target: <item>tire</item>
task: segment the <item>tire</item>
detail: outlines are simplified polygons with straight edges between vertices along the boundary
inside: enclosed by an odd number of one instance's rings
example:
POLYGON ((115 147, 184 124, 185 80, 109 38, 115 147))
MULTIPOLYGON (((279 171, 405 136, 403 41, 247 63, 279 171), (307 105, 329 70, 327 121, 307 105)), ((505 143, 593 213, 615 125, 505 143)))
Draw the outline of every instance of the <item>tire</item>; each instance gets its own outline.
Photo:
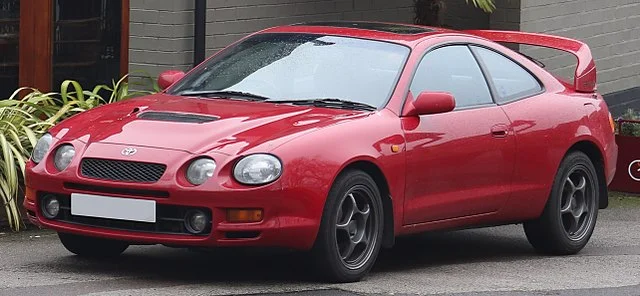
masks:
POLYGON ((595 167, 587 155, 581 152, 575 151, 568 154, 563 160, 557 173, 553 184, 551 193, 541 217, 536 220, 524 223, 524 229, 528 240, 535 250, 543 254, 556 255, 567 255, 576 254, 586 246, 593 232, 598 215, 600 192, 598 177, 595 167))
POLYGON ((103 258, 116 257, 125 251, 129 246, 127 243, 118 241, 101 239, 97 238, 81 236, 65 233, 58 233, 59 238, 64 247, 70 252, 82 257, 99 258, 103 258))
POLYGON ((358 170, 351 170, 342 173, 336 180, 329 193, 326 201, 318 234, 312 252, 314 262, 320 276, 326 280, 339 283, 359 281, 369 272, 375 262, 381 247, 383 228, 383 208, 380 193, 374 180, 365 172, 358 170), (357 204, 357 209, 352 206, 357 204))

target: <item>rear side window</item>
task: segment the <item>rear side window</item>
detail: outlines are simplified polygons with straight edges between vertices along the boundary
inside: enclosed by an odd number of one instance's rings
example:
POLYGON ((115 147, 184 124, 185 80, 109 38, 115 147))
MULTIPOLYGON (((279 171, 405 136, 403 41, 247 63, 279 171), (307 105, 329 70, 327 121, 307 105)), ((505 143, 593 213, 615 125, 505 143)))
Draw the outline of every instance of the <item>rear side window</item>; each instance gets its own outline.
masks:
POLYGON ((492 81, 497 93, 496 103, 505 103, 513 101, 539 93, 542 89, 542 87, 536 78, 521 66, 504 56, 491 50, 485 48, 474 46, 474 50, 479 58, 483 63, 486 69, 488 75, 488 79, 492 81))
POLYGON ((486 81, 479 66, 468 47, 464 45, 455 45, 439 48, 427 53, 419 65, 411 85, 410 89, 415 99, 421 92, 428 91, 443 91, 451 93, 454 97, 456 101, 456 108, 460 108, 492 104, 494 104, 486 81))

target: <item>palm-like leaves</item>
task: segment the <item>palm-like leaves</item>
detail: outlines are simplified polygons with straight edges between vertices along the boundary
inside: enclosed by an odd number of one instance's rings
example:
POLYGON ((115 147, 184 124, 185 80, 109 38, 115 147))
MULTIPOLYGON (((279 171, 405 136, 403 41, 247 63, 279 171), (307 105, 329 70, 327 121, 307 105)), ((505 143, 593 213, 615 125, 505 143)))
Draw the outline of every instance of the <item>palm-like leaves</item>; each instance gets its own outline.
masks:
POLYGON ((125 77, 118 81, 114 81, 111 86, 103 85, 96 86, 92 91, 83 90, 78 82, 69 80, 62 82, 60 93, 43 93, 33 88, 22 88, 17 90, 8 100, 0 101, 0 201, 6 211, 9 223, 14 230, 18 230, 23 226, 19 210, 18 197, 23 183, 25 167, 38 138, 44 134, 51 126, 68 117, 106 103, 111 103, 148 92, 130 92, 125 77), (102 94, 109 94, 109 99, 103 99, 102 94), (20 100, 19 95, 23 93, 29 93, 20 100))
MULTIPOLYGON (((495 0, 471 0, 471 1, 474 6, 479 8, 486 12, 493 12, 496 8, 494 1, 495 0)), ((469 0, 466 0, 467 4, 469 3, 469 0)))
POLYGON ((19 92, 30 90, 24 88, 15 92, 11 99, 4 101, 0 101, 0 148, 2 152, 0 158, 0 197, 10 223, 16 231, 21 227, 20 213, 17 198, 24 174, 25 165, 31 151, 35 145, 38 136, 48 129, 51 125, 61 117, 56 108, 53 100, 47 95, 34 90, 21 100, 15 100, 19 92))

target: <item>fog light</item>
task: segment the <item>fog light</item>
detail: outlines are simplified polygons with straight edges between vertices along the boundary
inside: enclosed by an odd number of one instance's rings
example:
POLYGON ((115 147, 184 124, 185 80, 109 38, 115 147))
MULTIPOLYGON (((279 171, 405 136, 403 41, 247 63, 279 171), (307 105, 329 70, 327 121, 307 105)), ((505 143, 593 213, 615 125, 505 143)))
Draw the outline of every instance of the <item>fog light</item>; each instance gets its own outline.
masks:
POLYGON ((202 211, 196 210, 188 213, 185 218, 185 227, 187 231, 193 234, 198 234, 202 233, 206 230, 209 223, 209 216, 202 211))
POLYGON ((57 198, 58 197, 56 197, 52 195, 47 195, 49 196, 45 196, 42 200, 42 212, 45 217, 49 219, 52 219, 56 217, 59 213, 60 208, 60 204, 57 198))
POLYGON ((263 220, 263 209, 227 209, 227 221, 233 223, 242 223, 259 222, 263 220))

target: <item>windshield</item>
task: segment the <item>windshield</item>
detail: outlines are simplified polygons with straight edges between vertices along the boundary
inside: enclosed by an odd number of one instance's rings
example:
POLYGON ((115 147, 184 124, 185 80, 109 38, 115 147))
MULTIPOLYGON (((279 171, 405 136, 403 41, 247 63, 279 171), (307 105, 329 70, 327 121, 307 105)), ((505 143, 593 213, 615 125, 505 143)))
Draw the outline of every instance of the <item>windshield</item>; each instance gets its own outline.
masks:
POLYGON ((167 92, 171 94, 214 91, 234 91, 248 93, 265 97, 275 101, 285 101, 332 98, 357 102, 379 107, 384 106, 391 95, 410 50, 406 46, 385 42, 342 37, 308 34, 261 34, 253 36, 226 50, 191 73, 167 92))

